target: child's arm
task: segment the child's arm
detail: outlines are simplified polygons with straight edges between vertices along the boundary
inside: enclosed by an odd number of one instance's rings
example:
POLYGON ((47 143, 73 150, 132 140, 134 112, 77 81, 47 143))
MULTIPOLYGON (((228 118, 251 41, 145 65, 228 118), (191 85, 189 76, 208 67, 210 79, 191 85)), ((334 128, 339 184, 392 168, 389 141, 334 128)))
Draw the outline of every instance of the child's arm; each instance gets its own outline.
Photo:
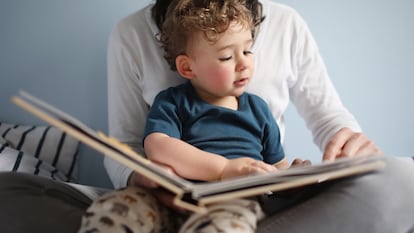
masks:
POLYGON ((273 170, 276 168, 263 162, 248 158, 242 158, 229 160, 223 156, 201 150, 181 140, 174 138, 162 133, 151 133, 144 139, 144 147, 146 154, 150 160, 172 167, 179 176, 189 179, 208 181, 220 180, 232 177, 256 173, 261 173, 273 170))

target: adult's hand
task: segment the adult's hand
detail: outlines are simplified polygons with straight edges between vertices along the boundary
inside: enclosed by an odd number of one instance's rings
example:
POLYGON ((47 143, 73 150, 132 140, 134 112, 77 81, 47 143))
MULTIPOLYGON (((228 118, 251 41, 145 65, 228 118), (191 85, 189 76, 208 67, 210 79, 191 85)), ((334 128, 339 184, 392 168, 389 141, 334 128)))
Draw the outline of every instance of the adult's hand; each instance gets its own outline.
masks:
MULTIPOLYGON (((145 188, 150 192, 163 204, 171 208, 176 208, 174 209, 182 210, 178 207, 173 204, 174 196, 172 193, 165 189, 160 186, 155 182, 136 172, 133 172, 130 176, 128 182, 128 186, 135 186, 143 188, 145 188)), ((162 165, 158 164, 163 168, 164 168, 166 172, 172 174, 170 175, 175 175, 175 173, 172 168, 162 165)))
POLYGON ((323 156, 323 160, 334 160, 341 157, 351 157, 359 155, 369 155, 373 154, 382 155, 381 151, 372 140, 368 139, 364 134, 359 132, 355 132, 348 128, 343 128, 337 132, 332 138, 327 145, 323 156))
MULTIPOLYGON (((128 186, 133 186, 149 188, 158 188, 159 186, 157 183, 146 177, 139 174, 140 173, 133 172, 130 176, 128 180, 128 186)), ((156 164, 163 168, 166 172, 172 175, 175 175, 175 173, 171 167, 164 165, 160 164, 156 164)))

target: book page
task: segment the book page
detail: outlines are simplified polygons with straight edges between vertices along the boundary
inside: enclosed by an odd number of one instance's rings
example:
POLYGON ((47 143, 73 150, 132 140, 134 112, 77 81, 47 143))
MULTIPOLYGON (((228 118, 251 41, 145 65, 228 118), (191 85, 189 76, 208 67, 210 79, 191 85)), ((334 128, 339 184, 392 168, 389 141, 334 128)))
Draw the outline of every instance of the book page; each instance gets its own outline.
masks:
MULTIPOLYGON (((371 156, 361 156, 349 158, 343 158, 332 161, 323 162, 319 164, 313 165, 294 167, 289 169, 276 171, 268 173, 230 179, 218 182, 213 182, 198 184, 194 184, 193 195, 197 198, 202 196, 206 196, 220 192, 227 192, 242 189, 246 187, 254 188, 255 187, 281 183, 286 183, 306 177, 321 175, 325 175, 326 179, 328 179, 331 172, 340 171, 346 171, 347 168, 356 168, 361 167, 360 172, 365 172, 364 165, 370 165, 379 161, 378 168, 383 166, 382 157, 375 155, 371 156)), ((358 174, 358 170, 353 169, 349 169, 349 176, 356 174, 358 174)), ((315 180, 315 182, 321 182, 325 180, 315 180)))
POLYGON ((192 183, 175 175, 168 173, 161 167, 140 155, 134 151, 129 147, 113 138, 107 136, 101 132, 98 132, 90 128, 77 119, 66 113, 27 93, 22 91, 18 94, 21 95, 12 97, 12 102, 52 125, 59 128, 80 141, 88 145, 107 156, 108 156, 129 167, 171 191, 175 193, 181 193, 191 189, 192 183))

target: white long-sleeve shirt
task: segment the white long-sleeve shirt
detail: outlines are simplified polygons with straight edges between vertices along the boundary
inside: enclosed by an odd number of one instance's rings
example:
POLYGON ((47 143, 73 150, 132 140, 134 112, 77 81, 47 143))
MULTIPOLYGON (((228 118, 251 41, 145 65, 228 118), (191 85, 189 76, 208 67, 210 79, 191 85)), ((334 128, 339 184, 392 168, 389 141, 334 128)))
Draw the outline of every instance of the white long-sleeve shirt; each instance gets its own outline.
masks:
MULTIPOLYGON (((290 101, 295 105, 299 113, 312 133, 315 142, 322 151, 331 137, 341 128, 348 127, 356 131, 360 131, 360 127, 354 118, 342 104, 330 80, 325 66, 313 37, 310 32, 306 23, 296 11, 287 6, 268 0, 262 0, 265 19, 260 26, 256 40, 252 49, 255 59, 255 73, 246 91, 259 95, 266 101, 279 125, 283 142, 285 130, 283 115, 290 101)), ((156 94, 166 88, 184 82, 183 78, 171 70, 162 56, 163 52, 155 37, 159 30, 151 18, 151 11, 152 3, 150 5, 126 17, 117 24, 110 35, 108 50, 108 85, 109 135, 127 144, 137 151, 143 154, 142 137, 146 120, 146 116, 156 94)), ((105 166, 113 183, 116 188, 125 186, 132 170, 106 157, 105 166)))

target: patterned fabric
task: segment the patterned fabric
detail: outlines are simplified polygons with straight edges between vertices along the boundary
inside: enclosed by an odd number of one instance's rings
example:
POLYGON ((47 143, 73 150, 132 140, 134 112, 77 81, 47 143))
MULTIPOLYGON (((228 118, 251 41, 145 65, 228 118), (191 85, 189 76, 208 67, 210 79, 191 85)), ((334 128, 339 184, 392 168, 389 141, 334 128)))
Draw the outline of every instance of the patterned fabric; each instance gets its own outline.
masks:
POLYGON ((16 125, 4 123, 0 123, 0 171, 12 171, 29 173, 48 177, 56 180, 65 181, 76 181, 77 175, 77 170, 76 161, 79 142, 75 139, 71 137, 54 127, 48 126, 40 126, 16 125))
POLYGON ((145 190, 134 187, 130 187, 125 189, 115 191, 104 195, 95 201, 88 209, 83 217, 81 227, 77 233, 87 233, 91 232, 98 233, 154 233, 163 232, 198 233, 215 233, 220 232, 233 233, 253 233, 256 229, 257 221, 262 219, 264 215, 259 205, 256 201, 240 199, 214 205, 210 206, 206 214, 194 214, 189 217, 164 207, 150 194, 145 190))
POLYGON ((209 209, 207 214, 193 214, 182 227, 179 232, 182 233, 216 233, 220 232, 231 233, 255 233, 258 221, 264 218, 264 214, 262 211, 260 206, 256 201, 244 199, 237 199, 222 203, 213 205, 209 209))
MULTIPOLYGON (((171 214, 168 209, 161 207, 155 198, 151 194, 144 190, 136 187, 130 187, 130 188, 118 190, 113 192, 106 193, 99 198, 88 208, 83 217, 79 233, 138 233, 163 232, 176 232, 174 222, 172 222, 171 214)), ((174 217, 176 222, 181 217, 177 215, 174 217)))

